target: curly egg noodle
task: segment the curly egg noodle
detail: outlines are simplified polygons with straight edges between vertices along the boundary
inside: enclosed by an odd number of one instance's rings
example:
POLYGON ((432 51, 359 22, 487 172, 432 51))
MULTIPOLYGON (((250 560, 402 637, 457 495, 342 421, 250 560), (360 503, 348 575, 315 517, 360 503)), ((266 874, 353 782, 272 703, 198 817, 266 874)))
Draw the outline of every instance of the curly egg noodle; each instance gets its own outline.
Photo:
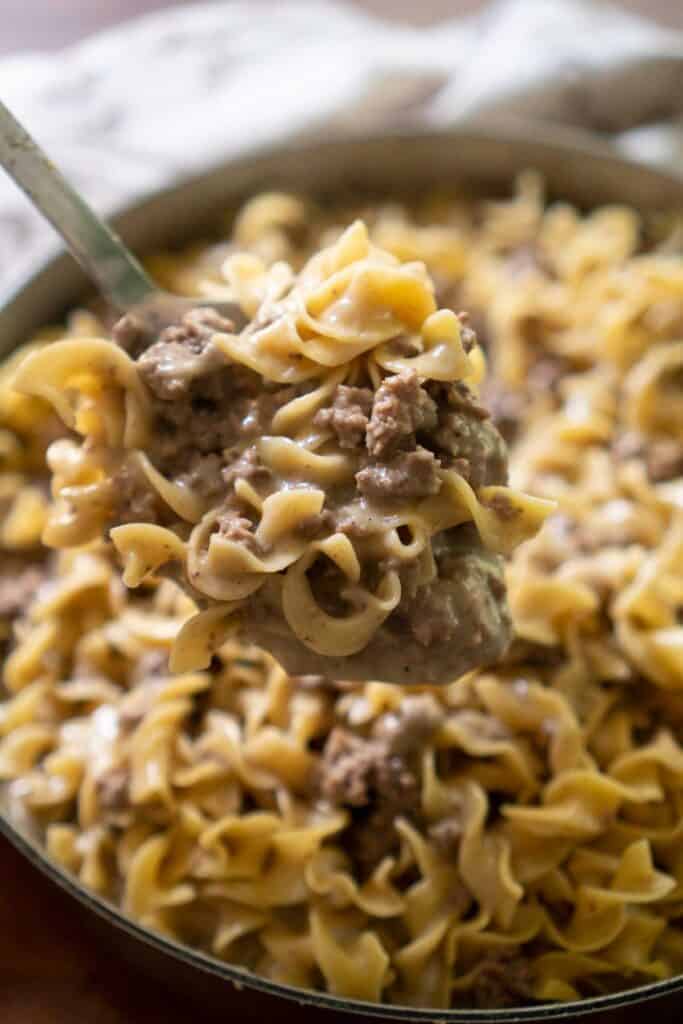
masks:
MULTIPOLYGON (((45 401, 13 392, 9 383, 25 351, 0 372, 0 543, 4 552, 0 602, 6 647, 0 715, 0 776, 8 782, 12 806, 42 829, 49 856, 85 886, 114 902, 143 925, 275 981, 349 997, 422 1007, 498 1007, 588 997, 683 973, 683 406, 682 393, 683 267, 675 222, 644 225, 633 210, 611 206, 583 216, 565 204, 545 205, 537 180, 524 177, 511 200, 491 202, 429 196, 417 203, 315 212, 296 199, 271 197, 248 204, 236 224, 242 300, 259 309, 268 266, 301 266, 355 214, 364 216, 375 244, 402 260, 424 261, 437 284, 440 305, 469 309, 493 371, 483 393, 510 442, 511 482, 560 505, 538 535, 514 552, 507 577, 516 638, 504 662, 447 686, 337 685, 315 675, 293 679, 266 652, 229 640, 206 668, 170 675, 166 662, 178 630, 192 622, 197 606, 174 582, 147 577, 131 557, 126 566, 141 586, 127 591, 104 541, 49 555, 40 545, 41 532, 57 528, 46 494, 44 450, 55 437, 55 421, 45 401)), ((49 378, 62 412, 84 433, 105 438, 107 449, 145 439, 145 401, 127 361, 114 354, 90 314, 76 314, 63 334, 61 376, 53 360, 49 378), (71 406, 69 344, 92 354, 91 373, 71 406), (121 387, 102 393, 102 359, 121 387)), ((226 246, 201 246, 156 260, 153 270, 169 287, 202 296, 220 291, 226 246)), ((60 470, 73 487, 105 488, 70 437, 60 470)), ((323 356, 339 351, 320 324, 324 300, 308 308, 323 356)), ((311 417, 292 406, 292 441, 307 435, 311 417)), ((453 319, 449 356, 464 365, 453 319)), ((278 360, 277 351, 255 344, 252 358, 278 360)), ((382 359, 382 343, 356 359, 382 359)), ((416 270, 407 273, 415 290, 424 277, 416 270)), ((237 353, 244 339, 225 340, 237 353)))
MULTIPOLYGON (((252 450, 263 472, 258 481, 245 475, 235 479, 230 508, 239 507, 241 534, 225 531, 227 485, 210 497, 192 482, 163 471, 155 454, 155 433, 161 430, 144 377, 144 364, 104 337, 66 338, 30 354, 15 373, 15 388, 50 402, 69 428, 85 436, 86 444, 61 440, 48 451, 56 502, 43 533, 46 545, 59 547, 79 546, 103 534, 117 521, 120 473, 134 470, 164 509, 161 520, 138 521, 135 513, 124 509, 127 522, 112 529, 111 539, 124 560, 124 582, 133 588, 171 562, 204 609, 180 631, 171 657, 174 671, 205 669, 217 645, 238 625, 290 664, 286 651, 263 636, 263 618, 283 619, 299 644, 321 658, 294 668, 324 670, 326 657, 340 659, 326 669, 338 678, 375 678, 383 669, 391 680, 445 682, 482 661, 475 653, 460 665, 448 662, 432 675, 426 674, 429 659, 423 647, 418 662, 392 674, 386 657, 350 663, 342 660, 363 651, 402 601, 402 568, 417 565, 418 588, 425 587, 439 575, 431 544, 434 536, 473 521, 484 549, 504 555, 537 530, 552 505, 503 486, 504 476, 475 489, 454 463, 436 462, 434 486, 381 499, 361 498, 353 481, 367 460, 366 446, 353 447, 319 421, 341 386, 365 385, 370 398, 388 378, 476 385, 482 369, 481 353, 464 351, 459 317, 450 309, 437 309, 433 286, 423 261, 405 261, 371 243, 364 223, 357 219, 334 243, 311 257, 297 275, 284 259, 270 264, 255 254, 238 250, 225 261, 223 291, 238 301, 250 321, 242 333, 232 333, 229 321, 211 332, 209 343, 216 372, 232 366, 254 372, 265 386, 293 385, 271 417, 270 436, 256 437, 252 450), (309 581, 309 573, 322 558, 333 570, 347 606, 337 615, 325 608, 309 581), (310 537, 300 526, 341 508, 366 516, 367 530, 343 531, 334 518, 310 537), (263 589, 258 606, 249 600, 263 589)), ((279 199, 267 196, 254 202, 267 213, 276 218, 279 199)), ((154 372, 164 374, 173 344, 161 339, 164 350, 154 372)), ((231 453, 236 460, 253 441, 240 438, 231 453)), ((242 233, 249 230, 254 204, 242 214, 242 233)), ((508 632, 501 626, 498 653, 505 647, 508 632)), ((435 405, 419 385, 416 399, 435 405)), ((215 294, 205 282, 204 295, 215 294)))

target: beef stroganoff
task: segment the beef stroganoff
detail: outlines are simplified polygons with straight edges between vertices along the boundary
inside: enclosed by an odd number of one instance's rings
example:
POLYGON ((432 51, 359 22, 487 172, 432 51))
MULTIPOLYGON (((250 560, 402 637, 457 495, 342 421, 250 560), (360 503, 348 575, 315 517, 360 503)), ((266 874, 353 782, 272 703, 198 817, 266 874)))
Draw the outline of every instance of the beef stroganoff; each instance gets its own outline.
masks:
MULTIPOLYGON (((545 205, 537 179, 524 176, 511 200, 485 202, 450 196, 318 212, 291 196, 249 203, 237 220, 234 245, 207 245, 154 259, 152 270, 167 287, 202 298, 226 286, 221 268, 241 250, 242 282, 253 281, 255 303, 264 271, 285 262, 296 272, 361 216, 375 245, 402 261, 424 261, 436 284, 436 306, 466 311, 487 354, 489 374, 484 382, 466 375, 509 443, 511 487, 559 504, 538 535, 515 550, 506 573, 515 638, 503 662, 444 686, 336 682, 321 674, 288 675, 269 653, 230 638, 202 669, 169 674, 168 658, 176 633, 196 615, 196 601, 168 578, 141 577, 139 587, 127 590, 98 520, 87 546, 48 553, 39 539, 54 527, 44 450, 81 457, 74 434, 54 446, 60 427, 47 402, 11 390, 17 368, 48 339, 89 340, 107 333, 85 312, 15 356, 0 374, 1 616, 6 653, 0 724, 0 772, 14 805, 41 827, 50 857, 144 925, 274 980, 343 996, 423 1007, 500 1007, 592 996, 683 972, 683 588, 683 350, 683 264, 674 223, 643 225, 633 210, 611 206, 583 216, 565 204, 545 205)), ((372 421, 373 407, 348 378, 312 429, 355 438, 372 421)), ((393 375, 414 395, 416 381, 402 364, 393 375)), ((208 326, 202 316, 181 328, 200 339, 208 326)), ((464 523, 463 551, 473 551, 475 528, 464 523)), ((448 316, 461 358, 463 324, 448 316)), ((115 431, 123 421, 118 403, 107 421, 115 431)), ((141 569, 126 544, 128 573, 141 569)), ((140 425, 129 402, 129 429, 140 425)))
MULTIPOLYGON (((437 309, 433 284, 422 261, 405 261, 371 243, 363 220, 356 220, 331 244, 309 258, 297 273, 285 259, 270 263, 237 248, 222 264, 223 283, 205 293, 235 299, 250 320, 241 332, 209 308, 198 308, 151 343, 130 314, 115 327, 112 338, 66 338, 28 356, 15 376, 15 387, 47 399, 84 441, 60 440, 49 449, 56 501, 44 535, 54 547, 80 546, 113 528, 111 538, 124 559, 126 584, 137 587, 147 575, 169 568, 203 609, 181 629, 171 660, 174 670, 205 669, 217 646, 233 631, 271 651, 288 671, 357 680, 378 679, 402 683, 446 683, 474 667, 495 662, 511 639, 500 558, 537 530, 551 505, 507 488, 506 445, 476 395, 482 365, 474 334, 451 309, 437 309)), ((253 200, 239 218, 237 240, 253 231, 254 222, 303 215, 303 206, 266 194, 253 200)))

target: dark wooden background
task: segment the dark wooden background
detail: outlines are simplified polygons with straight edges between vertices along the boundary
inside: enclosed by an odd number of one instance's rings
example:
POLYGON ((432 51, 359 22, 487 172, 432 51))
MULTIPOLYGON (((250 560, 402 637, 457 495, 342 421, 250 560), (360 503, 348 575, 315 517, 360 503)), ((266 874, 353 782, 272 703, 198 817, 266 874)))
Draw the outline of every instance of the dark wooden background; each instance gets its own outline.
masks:
MULTIPOLYGON (((189 999, 173 994, 164 982, 152 981, 146 972, 133 967, 84 928, 73 902, 27 864, 4 839, 0 839, 0 1024, 174 1024, 231 1019, 242 1023, 269 1015, 281 1024, 333 1024, 329 1014, 288 1004, 264 1008, 247 994, 226 994, 223 1013, 210 1008, 209 998, 189 999)), ((29 49, 56 49, 102 27, 165 6, 165 0, 0 0, 0 54, 29 49)), ((362 0, 366 9, 413 23, 429 23, 450 15, 474 11, 482 5, 480 0, 362 0)), ((659 20, 663 24, 683 29, 683 0, 623 0, 621 5, 659 20)), ((659 1024, 683 1019, 683 1002, 679 1002, 666 1011, 655 1010, 659 1024)), ((609 1024, 627 1024, 625 1014, 614 1014, 609 1024)), ((251 0, 257 17, 260 0, 251 0)), ((645 1020, 644 1012, 627 1020, 645 1020)), ((175 6, 184 0, 170 0, 175 6)))

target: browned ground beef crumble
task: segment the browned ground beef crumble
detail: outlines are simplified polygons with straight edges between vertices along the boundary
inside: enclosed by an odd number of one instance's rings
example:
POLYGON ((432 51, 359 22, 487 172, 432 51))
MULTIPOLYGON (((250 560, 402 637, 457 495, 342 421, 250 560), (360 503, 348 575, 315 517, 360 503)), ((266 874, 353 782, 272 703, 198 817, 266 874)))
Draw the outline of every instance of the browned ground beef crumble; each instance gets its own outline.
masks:
POLYGON ((420 805, 420 753, 444 721, 444 713, 432 696, 424 695, 405 698, 399 712, 384 715, 379 720, 372 736, 365 740, 339 727, 334 729, 328 739, 323 753, 320 788, 322 795, 333 804, 348 808, 351 812, 352 821, 345 835, 345 844, 362 875, 368 875, 382 858, 396 849, 400 837, 395 828, 396 819, 416 820, 420 805))

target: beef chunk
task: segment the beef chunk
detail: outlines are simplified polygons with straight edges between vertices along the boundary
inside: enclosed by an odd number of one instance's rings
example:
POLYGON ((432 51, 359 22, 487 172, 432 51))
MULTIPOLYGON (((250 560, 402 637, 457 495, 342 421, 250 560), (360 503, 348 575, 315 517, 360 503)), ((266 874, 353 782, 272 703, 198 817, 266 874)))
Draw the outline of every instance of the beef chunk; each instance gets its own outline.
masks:
POLYGON ((231 366, 189 382, 187 393, 176 401, 157 400, 153 405, 156 416, 155 429, 155 461, 170 475, 175 477, 186 471, 195 454, 219 453, 235 444, 243 434, 243 422, 253 400, 252 395, 258 387, 257 377, 242 368, 231 366))
POLYGON ((392 616, 398 629, 409 632, 422 646, 457 645, 463 650, 471 646, 479 650, 485 662, 487 649, 499 655, 500 636, 508 630, 509 616, 505 603, 501 561, 481 549, 469 526, 435 537, 434 552, 438 570, 438 577, 427 585, 420 587, 404 607, 402 601, 392 616), (454 538, 463 537, 462 543, 454 538))
POLYGON ((229 458, 226 466, 222 471, 222 478, 227 490, 234 488, 236 480, 243 479, 256 485, 269 483, 272 478, 272 471, 260 462, 256 448, 252 446, 235 456, 234 460, 229 458))
POLYGON ((352 823, 344 837, 346 847, 363 872, 368 872, 399 844, 394 822, 400 817, 416 820, 419 809, 421 752, 444 721, 445 715, 437 700, 429 694, 406 697, 397 710, 385 713, 376 721, 371 738, 365 739, 338 727, 332 731, 323 752, 321 790, 330 803, 351 809, 352 823))
POLYGON ((472 1006, 479 1009, 494 1009, 526 1005, 534 1001, 532 968, 528 959, 518 955, 519 949, 502 951, 498 954, 492 954, 484 959, 477 967, 474 973, 474 981, 469 993, 472 1006))
POLYGON ((415 606, 411 616, 410 626, 412 634, 425 648, 448 643, 459 633, 461 609, 458 602, 450 599, 448 586, 438 582, 422 589, 415 595, 415 606))
POLYGON ((263 385, 257 374, 243 367, 231 365, 191 382, 189 390, 181 401, 162 401, 157 399, 154 406, 156 415, 154 461, 166 475, 177 477, 186 472, 196 454, 221 454, 251 440, 269 433, 275 411, 296 393, 294 388, 280 388, 274 391, 263 390, 263 385))
POLYGON ((164 401, 172 401, 181 398, 186 394, 194 380, 217 370, 225 365, 225 359, 221 352, 212 345, 207 345, 201 352, 196 352, 184 343, 160 340, 143 353, 139 361, 140 373, 144 381, 156 397, 164 401))
POLYGON ((113 517, 116 524, 135 523, 159 523, 163 517, 163 510, 157 493, 151 486, 143 474, 133 462, 123 462, 112 478, 116 505, 116 510, 113 517))
POLYGON ((163 331, 157 341, 142 353, 138 360, 138 364, 142 378, 156 397, 164 401, 171 401, 186 395, 193 381, 216 371, 225 366, 226 358, 211 342, 215 333, 231 331, 233 324, 210 309, 198 308, 187 313, 180 324, 172 326, 163 331))
POLYGON ((401 452, 386 463, 370 464, 358 472, 355 477, 358 489, 363 496, 378 501, 419 498, 438 493, 441 483, 438 473, 440 463, 433 453, 422 447, 418 447, 413 451, 401 452))
POLYGON ((324 429, 332 430, 342 448, 354 448, 364 444, 366 431, 373 402, 373 394, 370 389, 338 385, 335 391, 332 405, 319 410, 314 419, 314 425, 324 429))
POLYGON ((507 483, 507 453, 504 441, 490 420, 483 420, 476 415, 456 409, 440 410, 438 427, 430 434, 430 441, 439 453, 443 453, 452 460, 457 460, 459 471, 475 489, 486 485, 507 483))
POLYGON ((488 411, 464 382, 454 382, 450 383, 431 381, 424 387, 437 410, 437 421, 422 431, 420 439, 424 445, 438 454, 446 466, 453 466, 476 488, 486 484, 505 483, 507 476, 507 450, 504 442, 492 422, 488 411))
POLYGON ((398 836, 395 830, 396 819, 402 817, 414 820, 419 810, 419 785, 416 771, 411 768, 404 757, 392 753, 388 742, 379 739, 365 740, 341 728, 336 728, 330 735, 323 753, 321 772, 321 792, 332 804, 348 808, 352 816, 352 823, 344 835, 344 844, 363 874, 369 873, 384 857, 394 851, 398 844, 398 836))
POLYGON ((275 412, 284 404, 302 392, 300 387, 269 387, 257 373, 244 366, 231 363, 212 342, 216 333, 232 330, 232 324, 212 310, 200 308, 187 313, 179 325, 167 328, 153 345, 140 354, 137 365, 150 391, 154 423, 154 445, 149 457, 163 474, 190 484, 189 476, 194 476, 194 483, 208 499, 219 493, 219 466, 214 462, 201 463, 202 456, 220 456, 223 462, 236 460, 244 443, 269 433, 275 412), (223 455, 230 450, 234 453, 232 459, 223 455))
POLYGON ((218 520, 218 527, 221 537, 242 545, 248 550, 254 552, 261 552, 260 546, 253 532, 253 525, 250 520, 240 515, 233 509, 227 508, 220 516, 218 520))
POLYGON ((419 432, 432 430, 437 421, 436 404, 419 382, 417 374, 411 369, 385 379, 375 393, 370 421, 367 430, 367 448, 371 456, 383 459, 403 448, 415 448, 415 435, 419 432))

